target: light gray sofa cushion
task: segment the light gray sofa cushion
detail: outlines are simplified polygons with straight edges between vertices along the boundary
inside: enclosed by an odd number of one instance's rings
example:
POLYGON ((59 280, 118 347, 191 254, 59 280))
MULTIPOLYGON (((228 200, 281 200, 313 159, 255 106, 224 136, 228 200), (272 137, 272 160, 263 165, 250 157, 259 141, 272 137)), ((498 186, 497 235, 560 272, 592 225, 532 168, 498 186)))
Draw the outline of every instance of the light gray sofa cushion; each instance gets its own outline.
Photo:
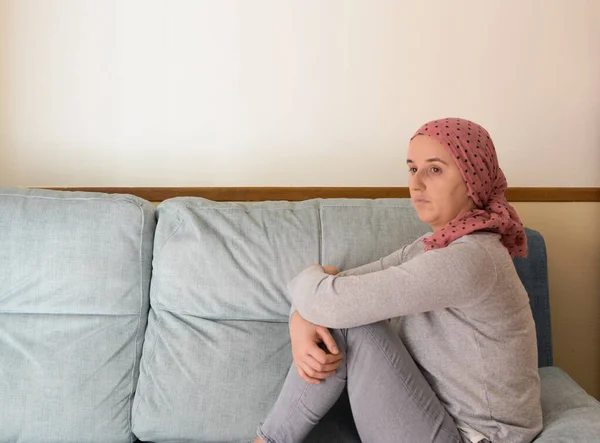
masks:
POLYGON ((135 387, 147 313, 155 214, 152 204, 132 196, 0 188, 0 442, 131 442, 130 410, 135 387))
POLYGON ((544 429, 535 442, 539 443, 578 442, 585 443, 600 442, 600 404, 597 400, 586 393, 580 386, 558 367, 544 367, 539 370, 542 383, 542 402, 544 429))
POLYGON ((137 391, 134 403, 133 431, 141 440, 157 442, 188 441, 233 442, 252 441, 258 422, 263 419, 274 402, 291 363, 288 326, 289 304, 286 283, 311 263, 332 264, 344 269, 378 259, 425 232, 428 227, 418 221, 409 202, 403 199, 357 200, 332 199, 295 202, 219 203, 199 198, 178 198, 163 202, 157 209, 158 214, 151 294, 151 308, 137 391))

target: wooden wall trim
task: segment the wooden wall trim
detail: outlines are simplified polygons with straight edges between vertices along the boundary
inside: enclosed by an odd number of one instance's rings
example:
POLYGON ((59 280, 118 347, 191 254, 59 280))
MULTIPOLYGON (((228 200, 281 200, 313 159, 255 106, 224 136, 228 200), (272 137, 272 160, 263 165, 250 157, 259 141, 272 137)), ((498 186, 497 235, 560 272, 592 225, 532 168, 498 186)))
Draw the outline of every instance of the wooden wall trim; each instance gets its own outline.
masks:
MULTIPOLYGON (((189 196, 202 197, 215 201, 249 201, 282 200, 296 201, 317 198, 404 198, 409 197, 408 188, 404 187, 61 187, 44 187, 45 189, 132 194, 153 202, 159 202, 169 198, 189 196)), ((596 188, 515 187, 507 189, 506 194, 508 200, 516 202, 600 202, 600 187, 596 188)))

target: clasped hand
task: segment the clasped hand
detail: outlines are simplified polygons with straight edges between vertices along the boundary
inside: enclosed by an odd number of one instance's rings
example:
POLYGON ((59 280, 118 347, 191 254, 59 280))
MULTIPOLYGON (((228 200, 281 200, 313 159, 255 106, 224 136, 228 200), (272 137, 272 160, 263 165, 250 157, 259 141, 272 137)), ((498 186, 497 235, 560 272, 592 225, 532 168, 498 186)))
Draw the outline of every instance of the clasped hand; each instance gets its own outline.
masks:
MULTIPOLYGON (((293 314, 290 320, 290 331, 293 359, 300 377, 311 384, 318 384, 323 380, 335 374, 335 370, 338 368, 342 361, 343 355, 340 353, 335 341, 328 328, 314 324, 306 320, 296 310, 293 314), (328 354, 318 345, 323 343, 329 352, 328 354)), ((335 266, 322 266, 323 271, 328 274, 334 275, 340 272, 335 266)))

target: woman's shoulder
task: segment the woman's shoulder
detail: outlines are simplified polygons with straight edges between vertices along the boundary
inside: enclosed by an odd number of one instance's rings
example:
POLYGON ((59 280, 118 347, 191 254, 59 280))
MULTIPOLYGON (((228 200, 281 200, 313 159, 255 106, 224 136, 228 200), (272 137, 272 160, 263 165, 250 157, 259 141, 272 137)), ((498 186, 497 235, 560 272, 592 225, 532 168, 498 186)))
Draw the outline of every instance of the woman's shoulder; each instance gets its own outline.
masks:
POLYGON ((462 237, 456 240, 450 246, 456 243, 468 248, 474 259, 474 261, 481 260, 489 266, 493 266, 497 274, 502 275, 502 278, 514 277, 516 274, 512 258, 508 250, 503 244, 501 240, 501 235, 496 233, 483 231, 478 231, 462 237), (476 255, 479 258, 475 259, 476 255))
POLYGON ((467 243, 472 245, 476 248, 480 248, 484 250, 493 257, 510 257, 508 250, 502 243, 500 234, 486 231, 477 231, 464 236, 463 236, 451 243, 467 243))
MULTIPOLYGON (((446 248, 440 249, 434 249, 430 252, 436 251, 453 262, 457 261, 467 261, 472 266, 477 265, 476 267, 491 265, 507 257, 510 258, 507 250, 502 244, 500 240, 500 235, 492 232, 479 231, 462 236, 450 243, 446 248)), ((407 245, 404 250, 404 262, 425 254, 425 244, 422 240, 433 234, 429 232, 418 238, 414 242, 407 245)))
MULTIPOLYGON (((464 235, 453 241, 447 246, 450 247, 460 245, 476 249, 482 249, 490 253, 509 253, 502 243, 500 234, 486 231, 477 231, 469 234, 464 235)), ((433 234, 432 232, 428 232, 415 240, 406 246, 407 250, 412 250, 415 252, 424 251, 425 244, 424 246, 423 240, 433 234)))

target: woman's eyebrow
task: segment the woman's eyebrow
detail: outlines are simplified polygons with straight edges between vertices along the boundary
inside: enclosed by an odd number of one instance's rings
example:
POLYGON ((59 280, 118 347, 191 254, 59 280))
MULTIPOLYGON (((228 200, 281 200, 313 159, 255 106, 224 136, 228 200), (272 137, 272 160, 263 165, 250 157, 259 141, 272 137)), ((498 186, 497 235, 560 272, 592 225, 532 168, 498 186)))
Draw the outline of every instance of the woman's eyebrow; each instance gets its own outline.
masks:
MULTIPOLYGON (((444 165, 448 165, 447 163, 439 158, 435 157, 436 158, 430 158, 425 161, 429 163, 434 162, 440 162, 444 164, 444 165)), ((414 161, 410 159, 407 159, 406 163, 408 164, 410 163, 414 163, 414 161)))

